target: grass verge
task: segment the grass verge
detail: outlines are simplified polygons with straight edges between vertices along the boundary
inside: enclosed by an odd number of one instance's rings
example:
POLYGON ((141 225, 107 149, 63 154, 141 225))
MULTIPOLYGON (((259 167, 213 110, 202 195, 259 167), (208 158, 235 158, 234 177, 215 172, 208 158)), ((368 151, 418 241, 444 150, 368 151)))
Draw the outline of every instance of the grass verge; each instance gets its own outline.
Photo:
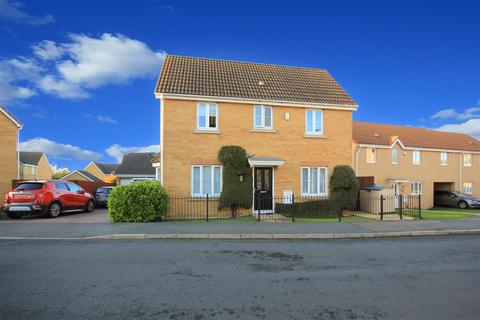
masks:
POLYGON ((422 220, 456 220, 467 219, 480 216, 480 210, 476 209, 460 209, 454 208, 437 207, 427 210, 422 210, 422 220))

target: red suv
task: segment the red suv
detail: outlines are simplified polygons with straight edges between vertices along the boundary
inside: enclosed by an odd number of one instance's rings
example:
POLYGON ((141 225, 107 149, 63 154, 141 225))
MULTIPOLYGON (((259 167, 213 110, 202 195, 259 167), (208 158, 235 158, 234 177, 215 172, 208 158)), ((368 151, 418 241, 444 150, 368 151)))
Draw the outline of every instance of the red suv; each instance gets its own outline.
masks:
POLYGON ((90 212, 94 210, 94 199, 93 195, 85 191, 76 184, 65 181, 26 181, 20 183, 16 188, 8 193, 5 197, 3 205, 3 209, 7 216, 15 220, 25 214, 39 213, 52 218, 57 217, 63 212, 83 211, 90 212))

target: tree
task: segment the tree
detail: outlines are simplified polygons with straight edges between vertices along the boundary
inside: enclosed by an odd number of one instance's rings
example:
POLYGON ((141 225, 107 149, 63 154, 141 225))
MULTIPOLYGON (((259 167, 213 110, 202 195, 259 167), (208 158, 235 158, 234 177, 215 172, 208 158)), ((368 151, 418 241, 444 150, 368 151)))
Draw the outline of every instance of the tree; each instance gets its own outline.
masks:
POLYGON ((238 208, 251 208, 253 196, 252 181, 252 174, 248 162, 248 156, 246 150, 239 146, 224 146, 219 150, 218 159, 223 163, 223 175, 222 190, 219 201, 219 209, 230 208, 233 216, 235 216, 238 208))
POLYGON ((56 179, 55 180, 63 178, 63 177, 69 173, 69 172, 68 168, 58 168, 57 166, 53 165, 51 167, 53 173, 52 174, 52 179, 56 179))
POLYGON ((332 200, 340 210, 343 209, 348 209, 353 210, 355 207, 358 194, 359 186, 354 170, 350 166, 346 165, 340 165, 335 167, 330 181, 331 195, 332 200))

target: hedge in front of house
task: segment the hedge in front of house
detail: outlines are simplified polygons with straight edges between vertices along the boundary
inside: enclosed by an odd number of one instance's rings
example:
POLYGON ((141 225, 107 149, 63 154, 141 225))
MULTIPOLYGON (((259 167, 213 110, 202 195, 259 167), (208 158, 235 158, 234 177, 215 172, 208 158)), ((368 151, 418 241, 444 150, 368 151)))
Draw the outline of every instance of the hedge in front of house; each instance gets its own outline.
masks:
POLYGON ((341 205, 335 201, 328 199, 323 199, 319 200, 315 200, 302 202, 297 202, 293 204, 277 203, 275 205, 275 212, 282 215, 287 217, 304 218, 338 218, 339 212, 341 205))
POLYGON ((108 207, 109 217, 112 222, 149 222, 161 220, 166 215, 168 206, 168 195, 159 182, 155 181, 142 181, 132 183, 127 185, 114 188, 110 194, 108 200, 108 207))

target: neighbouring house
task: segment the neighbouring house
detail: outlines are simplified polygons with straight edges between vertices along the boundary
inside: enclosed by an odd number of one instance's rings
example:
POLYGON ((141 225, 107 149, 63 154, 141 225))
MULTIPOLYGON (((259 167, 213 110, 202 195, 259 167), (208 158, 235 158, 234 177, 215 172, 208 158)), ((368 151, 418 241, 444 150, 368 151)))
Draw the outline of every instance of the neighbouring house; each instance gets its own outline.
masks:
POLYGON ((10 113, 5 108, 0 106, 0 197, 2 197, 12 188, 12 179, 19 179, 19 157, 18 152, 19 130, 22 129, 22 123, 18 120, 10 113))
POLYGON ((20 151, 19 155, 20 171, 20 179, 25 180, 47 180, 52 178, 53 171, 50 166, 47 156, 42 152, 38 152, 20 151))
POLYGON ((170 195, 200 197, 208 195, 214 197, 219 196, 222 190, 222 166, 217 158, 220 147, 227 145, 237 145, 243 147, 250 156, 249 163, 254 179, 254 198, 261 199, 252 204, 253 210, 272 211, 274 206, 273 198, 293 194, 307 196, 329 196, 329 177, 336 165, 351 165, 352 155, 352 112, 357 109, 357 104, 326 70, 321 69, 241 62, 167 55, 155 89, 155 96, 160 102, 160 180, 170 195))
POLYGON ((160 161, 161 161, 160 157, 160 153, 158 153, 151 161, 152 165, 155 169, 155 179, 158 181, 160 181, 160 161))
POLYGON ((85 168, 84 170, 95 176, 103 181, 107 183, 112 183, 116 181, 115 172, 120 164, 112 163, 111 163, 90 162, 85 168))
POLYGON ((460 191, 480 197, 480 141, 464 134, 435 131, 421 128, 362 122, 353 122, 353 129, 354 165, 357 176, 373 176, 377 185, 393 187, 396 195, 422 195, 422 207, 427 208, 434 206, 434 191, 460 191))
POLYGON ((61 178, 61 180, 67 180, 71 181, 75 180, 91 182, 105 182, 96 176, 85 170, 75 170, 73 171, 68 173, 68 174, 61 178))
POLYGON ((118 185, 126 185, 133 182, 137 181, 146 180, 156 180, 156 169, 152 165, 152 161, 156 155, 156 153, 128 153, 123 156, 122 161, 115 172, 116 180, 118 185))

